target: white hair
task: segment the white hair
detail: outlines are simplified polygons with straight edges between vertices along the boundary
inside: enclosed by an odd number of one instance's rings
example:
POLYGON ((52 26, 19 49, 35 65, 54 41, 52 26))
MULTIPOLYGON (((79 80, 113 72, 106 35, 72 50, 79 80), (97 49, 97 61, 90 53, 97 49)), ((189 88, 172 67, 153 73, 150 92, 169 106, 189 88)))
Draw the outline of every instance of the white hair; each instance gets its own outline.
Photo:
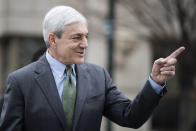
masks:
POLYGON ((83 15, 73 8, 68 6, 57 6, 49 10, 44 19, 43 24, 43 34, 44 40, 48 49, 49 45, 48 37, 49 33, 53 33, 59 37, 60 38, 62 33, 64 32, 65 28, 66 25, 71 24, 76 22, 80 22, 87 25, 87 21, 85 17, 83 15))

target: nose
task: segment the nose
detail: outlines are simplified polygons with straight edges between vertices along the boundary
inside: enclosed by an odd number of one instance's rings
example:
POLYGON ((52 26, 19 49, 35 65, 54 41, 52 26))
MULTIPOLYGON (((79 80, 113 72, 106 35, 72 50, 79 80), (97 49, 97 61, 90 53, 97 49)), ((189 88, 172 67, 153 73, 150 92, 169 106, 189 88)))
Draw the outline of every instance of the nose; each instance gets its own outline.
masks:
POLYGON ((85 37, 83 41, 81 41, 80 46, 82 48, 86 49, 88 46, 88 42, 86 38, 85 37))

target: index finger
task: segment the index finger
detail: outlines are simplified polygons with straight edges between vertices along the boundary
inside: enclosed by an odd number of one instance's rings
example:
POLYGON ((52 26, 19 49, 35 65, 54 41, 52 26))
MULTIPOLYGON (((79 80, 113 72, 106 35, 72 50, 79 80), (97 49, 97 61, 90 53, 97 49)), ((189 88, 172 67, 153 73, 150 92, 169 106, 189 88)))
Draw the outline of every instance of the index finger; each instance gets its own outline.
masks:
POLYGON ((174 58, 175 58, 182 53, 185 49, 185 47, 181 47, 176 50, 165 59, 174 58))

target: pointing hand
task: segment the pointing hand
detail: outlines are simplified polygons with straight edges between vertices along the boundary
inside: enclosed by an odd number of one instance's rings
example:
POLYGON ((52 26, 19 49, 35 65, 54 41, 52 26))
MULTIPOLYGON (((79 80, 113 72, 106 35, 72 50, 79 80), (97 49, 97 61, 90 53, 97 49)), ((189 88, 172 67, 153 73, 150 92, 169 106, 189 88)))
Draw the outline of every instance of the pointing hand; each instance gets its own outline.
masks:
POLYGON ((167 57, 166 58, 162 58, 158 59, 154 62, 152 70, 151 77, 155 82, 161 85, 162 84, 167 81, 175 75, 175 66, 177 62, 177 61, 176 57, 180 54, 185 50, 185 47, 181 47, 179 48, 167 57))

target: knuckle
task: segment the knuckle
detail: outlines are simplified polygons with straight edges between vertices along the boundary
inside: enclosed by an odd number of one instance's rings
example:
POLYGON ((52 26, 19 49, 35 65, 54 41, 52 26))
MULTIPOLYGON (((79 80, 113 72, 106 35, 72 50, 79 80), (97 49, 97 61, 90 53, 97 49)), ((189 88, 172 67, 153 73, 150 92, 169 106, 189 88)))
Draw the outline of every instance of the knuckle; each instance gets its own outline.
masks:
POLYGON ((156 59, 154 63, 158 63, 160 60, 158 58, 157 61, 156 59))
POLYGON ((159 63, 165 58, 160 58, 156 60, 155 61, 154 63, 159 63))

